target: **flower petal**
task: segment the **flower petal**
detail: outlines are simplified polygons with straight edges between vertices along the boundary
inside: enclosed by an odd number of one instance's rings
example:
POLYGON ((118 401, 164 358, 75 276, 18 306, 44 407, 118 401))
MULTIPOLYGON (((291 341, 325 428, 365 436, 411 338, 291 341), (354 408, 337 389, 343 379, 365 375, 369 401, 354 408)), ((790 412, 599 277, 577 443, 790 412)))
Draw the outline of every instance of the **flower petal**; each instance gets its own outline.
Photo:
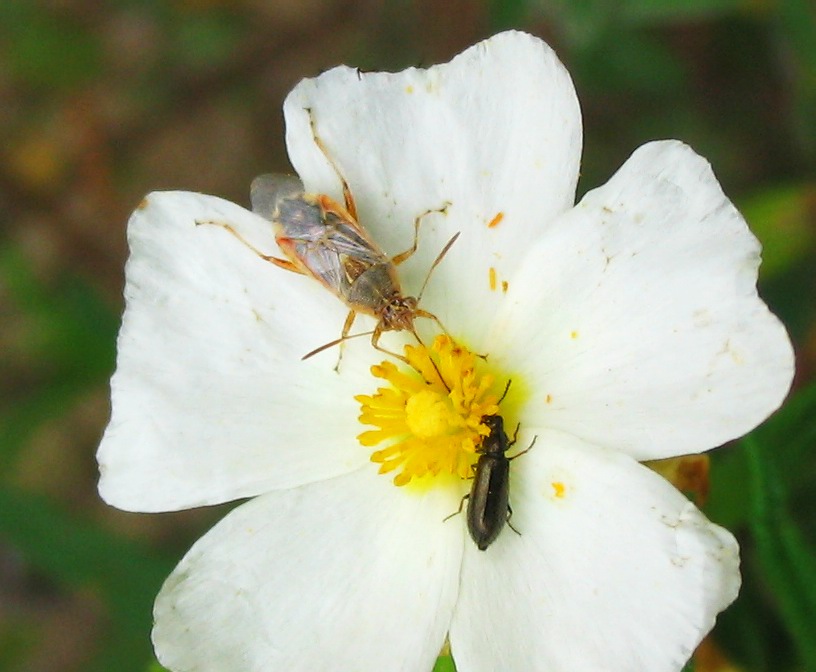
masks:
POLYGON ((408 248, 412 240, 414 219, 424 211, 450 204, 446 215, 430 215, 421 224, 418 254, 400 270, 407 292, 418 292, 432 261, 455 231, 464 232, 428 287, 424 307, 439 315, 455 333, 473 336, 481 331, 487 307, 498 301, 501 293, 493 291, 486 266, 474 279, 471 266, 473 258, 489 259, 499 280, 508 277, 532 237, 573 203, 581 150, 581 112, 570 77, 552 50, 541 40, 520 32, 504 32, 474 46, 447 63, 427 70, 412 68, 399 73, 364 73, 350 67, 337 67, 314 79, 302 81, 288 97, 284 106, 290 160, 308 189, 341 198, 340 181, 314 141, 308 118, 313 118, 318 136, 349 185, 359 207, 360 221, 390 255, 408 248))
POLYGON ((464 557, 460 596, 450 632, 452 651, 460 672, 490 671, 499 669, 556 672, 677 672, 714 623, 715 615, 733 601, 739 588, 738 548, 732 535, 706 520, 701 513, 665 480, 621 453, 595 448, 558 432, 541 432, 533 449, 514 463, 511 496, 514 513, 512 522, 520 534, 507 530, 483 553, 471 545, 464 557))
POLYGON ((269 223, 238 206, 213 197, 181 192, 151 194, 133 215, 129 225, 130 258, 126 270, 126 308, 118 344, 118 364, 112 380, 112 418, 99 449, 101 497, 121 509, 148 511, 169 510, 215 503, 345 473, 367 462, 368 454, 356 443, 358 407, 352 396, 371 384, 367 372, 372 356, 369 343, 348 343, 339 376, 332 369, 337 357, 336 349, 302 363, 301 357, 309 348, 337 337, 346 311, 341 303, 312 279, 274 267, 217 224, 196 224, 196 220, 227 222, 263 251, 278 252, 269 223))
POLYGON ((507 294, 508 308, 494 326, 495 352, 488 346, 491 359, 511 370, 526 371, 533 394, 521 422, 565 431, 596 444, 625 451, 639 459, 661 458, 705 450, 748 432, 778 407, 788 391, 793 375, 793 352, 786 330, 756 294, 760 247, 738 212, 723 194, 707 162, 680 142, 664 141, 641 146, 605 186, 591 192, 534 246, 507 294))
POLYGON ((240 506, 195 544, 165 584, 156 602, 153 640, 160 662, 172 670, 267 672, 271 670, 430 670, 445 638, 456 595, 461 557, 461 529, 440 524, 450 498, 406 492, 369 469, 336 479, 262 496, 240 506))

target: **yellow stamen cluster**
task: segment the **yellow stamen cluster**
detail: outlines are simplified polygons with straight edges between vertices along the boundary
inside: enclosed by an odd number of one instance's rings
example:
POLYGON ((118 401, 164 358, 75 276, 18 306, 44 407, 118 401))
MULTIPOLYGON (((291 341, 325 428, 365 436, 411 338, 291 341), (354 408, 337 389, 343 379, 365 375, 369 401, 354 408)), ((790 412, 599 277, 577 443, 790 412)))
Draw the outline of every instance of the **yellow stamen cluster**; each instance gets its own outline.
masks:
POLYGON ((364 447, 373 447, 388 442, 387 446, 371 453, 371 461, 380 464, 380 474, 400 470, 393 479, 396 485, 404 485, 418 478, 448 474, 463 478, 470 477, 478 446, 489 431, 481 421, 483 416, 498 414, 498 396, 492 392, 493 378, 490 374, 478 375, 476 371, 476 356, 446 335, 439 335, 429 349, 423 346, 405 346, 405 356, 411 368, 402 370, 388 360, 370 368, 373 375, 388 382, 390 387, 380 387, 374 395, 359 395, 355 397, 362 407, 360 423, 378 428, 364 432, 357 437, 364 447))

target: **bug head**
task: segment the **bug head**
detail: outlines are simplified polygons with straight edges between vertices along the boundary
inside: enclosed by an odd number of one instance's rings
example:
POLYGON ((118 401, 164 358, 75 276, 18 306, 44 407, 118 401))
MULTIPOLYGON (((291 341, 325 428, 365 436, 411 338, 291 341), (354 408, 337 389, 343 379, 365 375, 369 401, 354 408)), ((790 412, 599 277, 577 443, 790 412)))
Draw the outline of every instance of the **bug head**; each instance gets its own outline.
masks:
POLYGON ((381 323, 384 330, 407 330, 414 333, 414 321, 416 314, 418 301, 415 297, 398 295, 393 298, 382 312, 381 317, 381 323))

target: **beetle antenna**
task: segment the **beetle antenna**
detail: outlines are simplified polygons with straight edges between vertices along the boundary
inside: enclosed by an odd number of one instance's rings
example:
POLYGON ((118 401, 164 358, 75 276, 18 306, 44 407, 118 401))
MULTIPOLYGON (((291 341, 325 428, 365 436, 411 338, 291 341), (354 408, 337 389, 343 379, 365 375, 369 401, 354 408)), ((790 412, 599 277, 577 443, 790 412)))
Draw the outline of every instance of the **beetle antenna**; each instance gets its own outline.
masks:
POLYGON ((443 248, 431 266, 426 276, 417 298, 417 303, 421 299, 432 273, 448 252, 460 235, 461 232, 457 232, 447 243, 443 248))
POLYGON ((317 354, 337 345, 347 340, 361 336, 371 335, 375 332, 373 330, 368 332, 363 332, 351 335, 347 335, 324 344, 308 353, 301 358, 301 361, 306 360, 317 354))

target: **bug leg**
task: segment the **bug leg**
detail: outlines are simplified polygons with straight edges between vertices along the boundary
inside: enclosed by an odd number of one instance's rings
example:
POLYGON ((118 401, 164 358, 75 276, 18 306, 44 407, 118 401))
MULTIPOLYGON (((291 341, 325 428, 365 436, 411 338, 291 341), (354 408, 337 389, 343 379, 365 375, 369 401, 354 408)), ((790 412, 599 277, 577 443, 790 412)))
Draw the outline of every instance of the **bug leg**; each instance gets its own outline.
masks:
POLYGON ((304 355, 300 360, 304 361, 330 348, 340 344, 345 340, 362 336, 367 336, 372 335, 373 331, 362 332, 348 336, 344 338, 339 338, 324 344, 304 355))
POLYGON ((418 241, 419 227, 421 222, 421 218, 433 211, 429 210, 416 218, 414 223, 415 227, 413 242, 412 246, 406 250, 392 257, 390 261, 396 266, 400 264, 412 256, 416 252, 418 245, 418 241))
POLYGON ((424 318, 431 319, 436 322, 436 323, 444 334, 447 334, 448 332, 444 325, 437 316, 429 312, 422 309, 417 308, 414 312, 415 316, 424 318))
POLYGON ((469 493, 463 496, 460 502, 458 509, 454 513, 450 514, 443 519, 443 523, 444 522, 457 515, 461 514, 465 501, 469 499, 470 495, 469 493))
POLYGON ((345 320, 338 348, 339 352, 337 361, 334 370, 339 373, 339 369, 343 353, 344 342, 346 341, 356 316, 356 312, 352 309, 345 320))
POLYGON ((382 347, 379 344, 379 340, 383 330, 381 323, 377 325, 372 333, 371 344, 377 350, 396 358, 405 363, 410 365, 410 363, 406 357, 382 347))
MULTIPOLYGON (((449 333, 445 326, 437 316, 427 311, 417 308, 414 312, 414 316, 430 319, 436 322, 442 333, 447 334, 449 333)), ((488 358, 487 354, 472 353, 476 356, 486 361, 488 358)), ((418 336, 416 340, 419 340, 418 336)))
POLYGON ((341 182, 345 207, 347 211, 355 221, 358 219, 356 204, 349 186, 339 169, 337 165, 331 157, 326 147, 320 138, 317 133, 316 126, 311 108, 304 108, 309 117, 310 126, 314 141, 330 165, 341 182))
MULTIPOLYGON (((416 251, 418 247, 418 238, 420 225, 423 218, 433 213, 445 214, 450 203, 446 202, 441 208, 429 209, 424 212, 415 218, 414 227, 415 225, 414 237, 412 246, 403 252, 396 255, 391 258, 391 263, 398 266, 412 256, 416 251)), ((449 248, 451 243, 445 247, 449 248)), ((447 252, 446 248, 443 252, 447 252)), ((437 261, 434 265, 439 262, 437 261)))
POLYGON ((285 270, 301 274, 305 274, 302 269, 289 260, 283 259, 270 255, 264 253, 243 237, 233 226, 228 223, 214 220, 195 220, 195 225, 212 225, 221 227, 231 234, 263 260, 271 263, 285 270))

